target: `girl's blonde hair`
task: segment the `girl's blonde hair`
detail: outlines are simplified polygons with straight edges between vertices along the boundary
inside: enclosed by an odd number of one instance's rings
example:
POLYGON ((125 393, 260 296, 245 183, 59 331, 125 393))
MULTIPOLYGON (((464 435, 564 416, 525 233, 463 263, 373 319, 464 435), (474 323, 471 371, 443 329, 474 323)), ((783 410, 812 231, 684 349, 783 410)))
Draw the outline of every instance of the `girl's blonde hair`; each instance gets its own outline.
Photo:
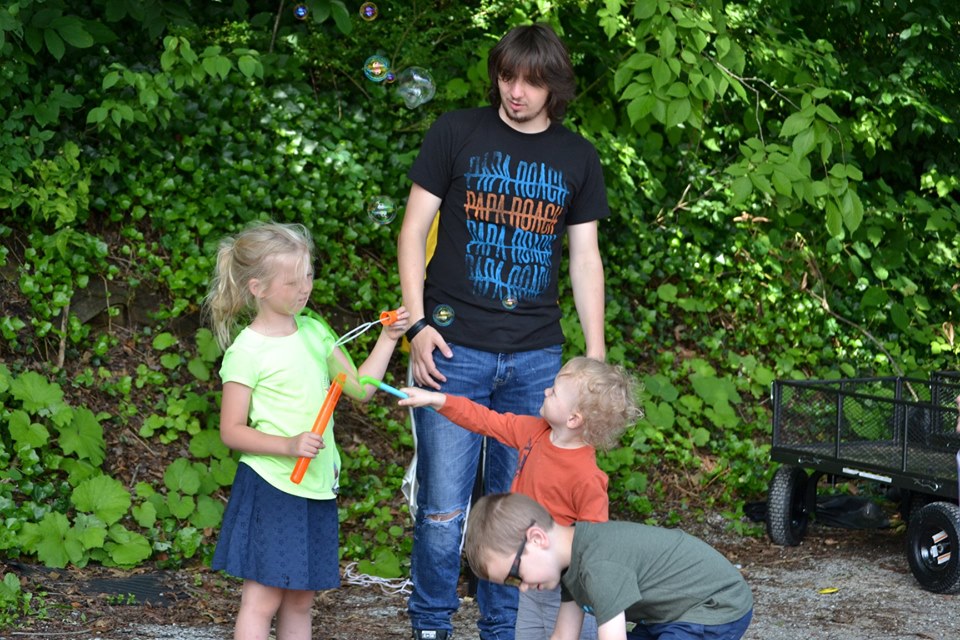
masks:
POLYGON ((584 423, 582 437, 586 443, 598 449, 605 450, 616 446, 620 437, 629 425, 642 417, 643 413, 635 401, 635 382, 624 368, 587 357, 576 357, 567 362, 558 373, 557 378, 570 378, 578 389, 579 399, 576 410, 581 414, 584 423))
POLYGON ((480 499, 470 508, 464 544, 464 553, 474 574, 481 579, 489 579, 487 568, 489 554, 494 553, 504 555, 515 554, 527 531, 532 525, 537 525, 549 532, 554 527, 554 520, 543 506, 528 496, 518 493, 491 494, 480 499))
POLYGON ((287 224, 271 222, 257 222, 234 236, 224 238, 219 244, 214 275, 211 281, 209 291, 204 301, 204 313, 209 319, 212 330, 219 345, 224 349, 233 341, 239 322, 252 318, 259 309, 259 301, 250 290, 251 280, 259 280, 266 289, 276 274, 277 257, 299 255, 298 269, 303 276, 311 268, 314 243, 308 230, 302 224, 287 224))

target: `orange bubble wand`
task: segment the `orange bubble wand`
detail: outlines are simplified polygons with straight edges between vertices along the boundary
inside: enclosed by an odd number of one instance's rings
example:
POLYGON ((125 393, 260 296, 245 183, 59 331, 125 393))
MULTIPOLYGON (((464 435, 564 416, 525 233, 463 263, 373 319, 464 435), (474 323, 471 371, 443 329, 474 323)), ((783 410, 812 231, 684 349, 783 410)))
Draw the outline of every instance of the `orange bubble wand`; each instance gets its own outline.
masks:
POLYGON ((358 326, 339 337, 334 346, 340 346, 352 340, 371 328, 380 325, 389 326, 398 321, 398 310, 389 310, 381 312, 379 319, 374 321, 364 323, 358 326))
MULTIPOLYGON (((331 384, 313 425, 311 432, 315 433, 322 436, 328 423, 332 416, 333 411, 340 397, 346 378, 345 373, 339 373, 331 384)), ((304 457, 300 457, 297 462, 290 477, 291 481, 296 484, 300 484, 311 461, 311 458, 304 457)))

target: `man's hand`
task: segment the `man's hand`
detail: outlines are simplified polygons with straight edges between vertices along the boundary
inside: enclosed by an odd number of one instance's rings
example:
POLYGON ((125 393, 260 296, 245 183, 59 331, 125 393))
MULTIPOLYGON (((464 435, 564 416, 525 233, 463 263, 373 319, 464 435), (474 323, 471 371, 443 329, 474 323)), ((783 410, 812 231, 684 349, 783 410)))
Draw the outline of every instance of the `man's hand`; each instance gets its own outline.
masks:
POLYGON ((453 353, 443 338, 435 328, 428 326, 414 336, 410 343, 410 362, 414 378, 418 385, 439 390, 441 383, 446 382, 446 377, 441 374, 436 366, 434 358, 434 350, 438 350, 444 357, 449 358, 453 357, 453 353))

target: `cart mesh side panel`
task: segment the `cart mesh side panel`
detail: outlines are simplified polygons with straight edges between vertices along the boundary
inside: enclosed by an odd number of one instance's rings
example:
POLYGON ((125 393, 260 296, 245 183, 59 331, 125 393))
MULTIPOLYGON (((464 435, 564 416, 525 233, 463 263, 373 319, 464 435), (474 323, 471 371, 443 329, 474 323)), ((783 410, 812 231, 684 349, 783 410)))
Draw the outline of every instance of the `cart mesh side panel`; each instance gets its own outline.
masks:
POLYGON ((773 458, 779 461, 832 473, 850 473, 928 492, 957 497, 957 452, 960 448, 960 436, 957 432, 957 396, 960 392, 960 376, 935 375, 928 381, 900 377, 802 381, 779 381, 774 384, 773 458))

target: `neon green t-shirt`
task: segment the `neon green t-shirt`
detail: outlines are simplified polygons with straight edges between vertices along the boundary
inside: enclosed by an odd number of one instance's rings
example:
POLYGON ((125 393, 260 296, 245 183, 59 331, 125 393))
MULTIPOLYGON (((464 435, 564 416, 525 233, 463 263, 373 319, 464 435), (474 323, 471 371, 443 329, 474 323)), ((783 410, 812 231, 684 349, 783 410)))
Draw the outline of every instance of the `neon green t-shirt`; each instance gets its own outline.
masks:
MULTIPOLYGON (((220 374, 222 381, 242 384, 252 389, 250 402, 248 424, 264 433, 286 436, 293 436, 311 429, 330 386, 327 358, 331 355, 336 337, 326 325, 310 317, 296 316, 298 331, 288 337, 270 337, 259 334, 249 328, 243 329, 224 354, 220 374)), ((325 446, 311 462, 301 483, 296 485, 289 479, 298 458, 243 453, 240 459, 274 487, 289 494, 315 499, 331 499, 337 496, 341 463, 334 436, 334 422, 332 417, 323 435, 325 446)))

